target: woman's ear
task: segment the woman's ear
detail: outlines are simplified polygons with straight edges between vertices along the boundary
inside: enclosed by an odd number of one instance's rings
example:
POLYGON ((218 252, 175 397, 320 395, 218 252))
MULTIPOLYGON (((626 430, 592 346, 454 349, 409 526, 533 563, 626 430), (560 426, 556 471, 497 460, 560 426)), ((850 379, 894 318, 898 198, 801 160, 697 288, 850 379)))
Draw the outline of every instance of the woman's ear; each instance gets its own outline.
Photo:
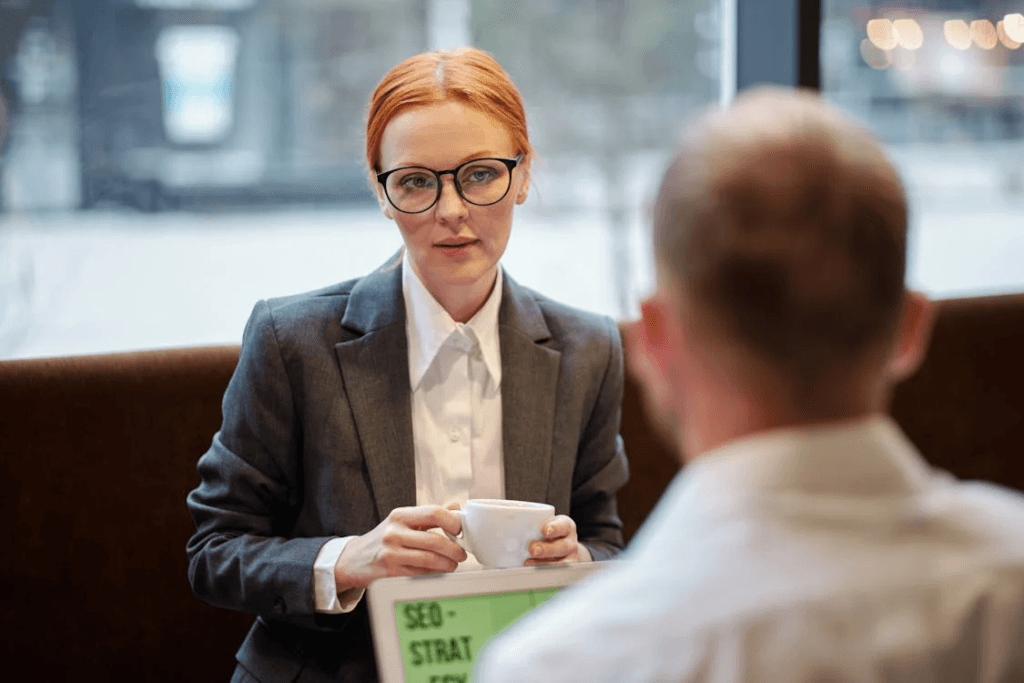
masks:
POLYGON ((522 183, 517 193, 515 200, 516 204, 523 204, 526 200, 529 194, 530 178, 530 159, 528 156, 518 167, 521 171, 522 179, 523 177, 522 183))
POLYGON ((389 219, 393 220, 394 218, 392 207, 386 195, 382 186, 374 180, 375 183, 374 188, 377 200, 383 214, 389 219))
POLYGON ((899 382, 909 377, 919 368, 925 357, 930 339, 934 321, 935 307, 925 295, 919 292, 907 291, 904 296, 904 301, 900 318, 896 341, 888 365, 888 374, 891 382, 899 382))
POLYGON ((383 214, 389 219, 394 220, 393 208, 388 200, 382 184, 377 180, 375 172, 371 171, 368 177, 369 187, 376 197, 379 206, 383 214))

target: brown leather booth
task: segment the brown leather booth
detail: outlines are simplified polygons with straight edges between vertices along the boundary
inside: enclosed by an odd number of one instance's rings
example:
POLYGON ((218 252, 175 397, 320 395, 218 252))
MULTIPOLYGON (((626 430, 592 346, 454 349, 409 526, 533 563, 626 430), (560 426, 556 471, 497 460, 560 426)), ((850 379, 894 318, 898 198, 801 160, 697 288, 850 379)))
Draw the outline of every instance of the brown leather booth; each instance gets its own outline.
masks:
MULTIPOLYGON (((226 681, 234 667, 233 655, 252 617, 205 606, 192 596, 186 577, 185 542, 193 530, 184 497, 198 482, 195 465, 219 425, 221 397, 237 359, 238 347, 215 347, 0 362, 0 449, 5 487, 2 578, 4 594, 0 647, 6 670, 45 680, 155 680, 226 681)), ((988 479, 1024 490, 1021 433, 1024 411, 1024 366, 1018 356, 1024 348, 1024 295, 950 300, 941 305, 931 352, 920 372, 897 389, 892 413, 933 464, 966 478, 988 479)), ((641 524, 676 471, 675 461, 647 428, 634 385, 626 385, 622 428, 633 476, 618 498, 628 537, 641 524)))

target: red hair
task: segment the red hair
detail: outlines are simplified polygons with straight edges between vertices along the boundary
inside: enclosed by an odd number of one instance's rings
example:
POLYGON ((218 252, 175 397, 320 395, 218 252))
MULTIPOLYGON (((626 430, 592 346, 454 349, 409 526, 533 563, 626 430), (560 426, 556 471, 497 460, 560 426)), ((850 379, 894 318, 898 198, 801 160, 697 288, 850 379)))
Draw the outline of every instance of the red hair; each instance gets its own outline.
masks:
POLYGON ((528 137, 525 112, 520 94, 508 74, 489 53, 474 47, 465 47, 454 50, 425 52, 406 59, 391 69, 379 83, 370 100, 366 129, 366 161, 373 185, 375 173, 380 172, 380 149, 385 128, 397 115, 410 108, 454 100, 488 115, 506 127, 516 151, 528 159, 533 153, 528 137))

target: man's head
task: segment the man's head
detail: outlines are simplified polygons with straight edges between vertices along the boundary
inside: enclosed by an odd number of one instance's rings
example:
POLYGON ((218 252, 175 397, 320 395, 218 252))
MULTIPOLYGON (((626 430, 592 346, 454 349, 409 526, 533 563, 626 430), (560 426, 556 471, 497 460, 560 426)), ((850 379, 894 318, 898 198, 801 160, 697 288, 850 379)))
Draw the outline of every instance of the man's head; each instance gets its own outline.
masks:
POLYGON ((686 422, 697 390, 707 397, 717 391, 730 395, 733 409, 765 413, 758 422, 768 425, 838 419, 883 409, 889 380, 915 366, 927 324, 927 301, 904 291, 908 207, 899 177, 871 134, 811 93, 764 89, 739 97, 729 109, 709 113, 689 127, 661 185, 654 213, 654 240, 660 291, 644 305, 645 346, 664 384, 659 402, 686 422))

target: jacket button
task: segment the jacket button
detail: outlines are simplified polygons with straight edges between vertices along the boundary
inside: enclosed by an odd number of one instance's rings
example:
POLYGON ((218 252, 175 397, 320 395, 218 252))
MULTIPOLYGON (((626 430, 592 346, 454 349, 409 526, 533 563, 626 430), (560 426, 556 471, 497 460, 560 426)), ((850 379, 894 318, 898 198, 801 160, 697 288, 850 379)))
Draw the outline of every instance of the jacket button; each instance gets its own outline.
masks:
POLYGON ((282 597, 278 596, 274 601, 273 607, 275 611, 279 614, 284 614, 286 611, 286 603, 282 597))

